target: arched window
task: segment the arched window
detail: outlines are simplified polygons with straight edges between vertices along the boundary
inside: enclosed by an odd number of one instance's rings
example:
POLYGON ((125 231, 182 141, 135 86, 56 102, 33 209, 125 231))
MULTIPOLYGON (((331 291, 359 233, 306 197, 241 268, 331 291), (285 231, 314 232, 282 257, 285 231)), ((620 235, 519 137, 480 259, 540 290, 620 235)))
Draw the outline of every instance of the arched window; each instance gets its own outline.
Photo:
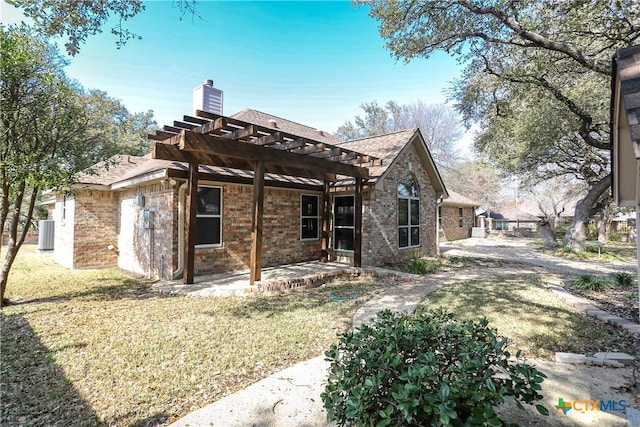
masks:
POLYGON ((420 246, 420 209, 419 190, 412 175, 410 175, 400 180, 397 188, 398 202, 398 246, 401 248, 420 246))

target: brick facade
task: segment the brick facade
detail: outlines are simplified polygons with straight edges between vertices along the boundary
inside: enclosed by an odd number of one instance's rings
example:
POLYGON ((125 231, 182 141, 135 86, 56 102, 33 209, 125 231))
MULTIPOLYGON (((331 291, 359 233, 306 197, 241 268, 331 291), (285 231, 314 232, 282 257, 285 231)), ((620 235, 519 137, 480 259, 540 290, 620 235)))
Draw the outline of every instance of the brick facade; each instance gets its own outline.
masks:
POLYGON ((62 265, 71 268, 109 267, 118 265, 116 252, 107 250, 108 245, 117 243, 118 206, 117 201, 117 194, 111 192, 79 190, 73 197, 58 196, 53 213, 55 222, 54 245, 54 259, 62 265))
POLYGON ((441 210, 442 216, 440 220, 440 239, 443 241, 448 241, 469 238, 471 235, 471 229, 474 225, 474 207, 460 206, 442 205, 441 210), (459 209, 462 209, 462 226, 460 223, 459 209))
MULTIPOLYGON (((316 260, 320 259, 320 240, 303 241, 300 237, 300 206, 302 194, 315 194, 320 196, 318 201, 322 201, 321 193, 306 191, 266 187, 264 199, 262 267, 316 260)), ((253 194, 252 185, 218 184, 222 189, 223 207, 222 224, 222 248, 196 248, 195 274, 213 273, 245 269, 249 267, 251 240, 251 209, 253 194)), ((214 183, 206 183, 206 185, 217 185, 214 183)))
MULTIPOLYGON (((362 266, 378 266, 409 258, 416 252, 431 256, 437 254, 437 243, 435 234, 436 226, 436 198, 435 191, 422 165, 418 154, 413 145, 409 144, 389 168, 383 180, 372 189, 365 192, 363 196, 362 260, 362 266), (398 195, 397 191, 400 181, 412 176, 419 189, 420 209, 420 247, 399 248, 398 235, 398 195)), ((341 252, 331 251, 331 260, 351 262, 352 258, 352 252, 341 252)))

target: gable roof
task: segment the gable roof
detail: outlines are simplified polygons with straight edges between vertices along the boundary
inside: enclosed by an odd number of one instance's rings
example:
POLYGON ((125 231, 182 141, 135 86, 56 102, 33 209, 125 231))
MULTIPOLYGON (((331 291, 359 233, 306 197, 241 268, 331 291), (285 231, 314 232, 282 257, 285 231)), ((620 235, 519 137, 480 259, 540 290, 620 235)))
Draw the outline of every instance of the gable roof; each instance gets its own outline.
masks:
MULTIPOLYGON (((410 146, 415 148, 434 188, 438 197, 448 197, 448 192, 427 146, 418 128, 411 128, 380 135, 372 136, 364 138, 342 142, 334 145, 373 155, 378 158, 382 159, 382 165, 369 166, 370 176, 369 182, 376 183, 380 181, 402 152, 410 146)), ((349 185, 354 179, 348 178, 339 182, 343 185, 349 185)))
POLYGON ((460 194, 450 190, 448 190, 449 197, 443 200, 442 204, 448 206, 452 206, 477 207, 481 206, 481 203, 477 202, 466 197, 460 194))
MULTIPOLYGON (((370 175, 369 184, 374 184, 380 180, 402 151, 412 143, 417 150, 436 192, 446 197, 448 193, 427 147, 418 129, 410 129, 348 141, 343 141, 329 133, 276 116, 251 109, 245 109, 229 117, 265 127, 272 127, 274 121, 277 128, 289 133, 310 138, 350 150, 357 151, 381 159, 383 163, 368 167, 370 175)), ((141 157, 131 156, 116 156, 108 161, 112 166, 105 170, 103 163, 92 167, 98 174, 80 174, 79 183, 76 187, 101 186, 105 189, 117 189, 139 184, 147 181, 173 177, 183 177, 188 170, 188 165, 183 162, 154 159, 149 154, 141 157)), ((214 177, 249 181, 253 179, 253 171, 249 171, 217 166, 200 165, 199 172, 214 177)), ((264 179, 273 184, 308 186, 321 187, 323 183, 319 180, 267 173, 264 179)), ((344 186, 353 185, 353 178, 341 177, 335 186, 344 186)))
POLYGON ((265 127, 272 127, 289 133, 334 145, 342 140, 331 133, 320 130, 295 122, 276 116, 253 109, 245 109, 229 117, 265 127))

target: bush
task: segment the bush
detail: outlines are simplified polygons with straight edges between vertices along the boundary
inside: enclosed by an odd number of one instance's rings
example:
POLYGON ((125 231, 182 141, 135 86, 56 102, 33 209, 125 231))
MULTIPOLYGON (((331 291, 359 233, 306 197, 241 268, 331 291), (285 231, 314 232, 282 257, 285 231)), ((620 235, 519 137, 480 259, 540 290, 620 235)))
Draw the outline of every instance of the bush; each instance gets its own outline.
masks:
MULTIPOLYGON (((497 336, 497 331, 488 327, 487 319, 465 322, 454 319, 452 315, 441 310, 420 312, 412 315, 394 314, 387 310, 379 313, 375 323, 342 334, 338 343, 325 353, 331 363, 327 386, 321 396, 329 418, 339 425, 376 426, 501 425, 502 420, 496 415, 494 408, 504 402, 506 396, 512 396, 521 408, 521 402, 532 404, 543 397, 538 393, 545 374, 526 364, 509 362, 510 354, 506 350, 508 339, 497 336)), ((549 414, 544 406, 536 405, 540 414, 549 414)))
POLYGON ((562 240, 564 237, 568 228, 568 226, 566 225, 557 225, 553 231, 553 232, 556 238, 557 239, 562 240))
POLYGON ((630 287, 634 284, 635 280, 635 276, 633 274, 626 272, 617 272, 610 275, 615 284, 619 287, 626 288, 630 287))
POLYGON ((436 262, 424 257, 417 253, 415 253, 412 257, 410 264, 410 269, 412 273, 417 274, 426 274, 435 273, 438 268, 438 262, 436 262))
POLYGON ((573 284, 580 289, 585 290, 600 292, 606 291, 612 287, 611 281, 604 277, 591 275, 582 275, 573 281, 573 284))

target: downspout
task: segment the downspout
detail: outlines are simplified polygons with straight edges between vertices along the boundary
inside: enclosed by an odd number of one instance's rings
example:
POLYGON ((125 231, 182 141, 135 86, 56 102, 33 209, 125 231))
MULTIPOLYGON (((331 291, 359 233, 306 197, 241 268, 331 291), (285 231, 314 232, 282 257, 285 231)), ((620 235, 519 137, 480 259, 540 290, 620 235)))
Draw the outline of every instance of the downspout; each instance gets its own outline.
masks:
POLYGON ((172 279, 178 279, 182 276, 184 268, 184 237, 185 215, 185 194, 187 186, 187 182, 185 182, 179 187, 178 198, 178 250, 177 248, 178 256, 177 269, 172 274, 172 279))
POLYGON ((436 198, 435 209, 435 214, 436 222, 435 220, 436 242, 436 255, 439 256, 440 254, 440 223, 441 219, 439 213, 440 209, 439 209, 443 200, 442 195, 441 196, 436 198))

